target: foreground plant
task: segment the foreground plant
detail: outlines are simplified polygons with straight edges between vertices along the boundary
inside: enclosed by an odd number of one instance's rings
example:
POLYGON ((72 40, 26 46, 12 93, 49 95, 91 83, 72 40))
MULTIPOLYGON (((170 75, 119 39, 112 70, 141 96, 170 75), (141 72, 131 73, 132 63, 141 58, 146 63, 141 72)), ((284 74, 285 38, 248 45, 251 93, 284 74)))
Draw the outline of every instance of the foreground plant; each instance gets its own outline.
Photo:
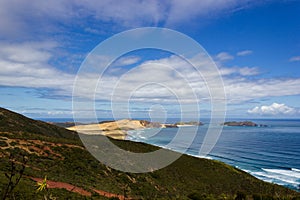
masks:
POLYGON ((9 156, 10 165, 10 169, 9 173, 5 173, 6 178, 8 179, 8 183, 5 189, 3 194, 2 199, 3 200, 7 199, 9 197, 15 200, 13 191, 15 188, 19 183, 24 173, 26 166, 26 164, 28 160, 26 156, 24 155, 20 155, 21 157, 21 159, 17 159, 19 158, 15 155, 11 154, 9 156))
POLYGON ((43 180, 43 181, 37 183, 38 187, 36 191, 39 192, 43 192, 43 190, 45 194, 44 195, 44 200, 56 200, 56 197, 53 197, 51 193, 49 195, 47 180, 47 176, 45 176, 43 180))

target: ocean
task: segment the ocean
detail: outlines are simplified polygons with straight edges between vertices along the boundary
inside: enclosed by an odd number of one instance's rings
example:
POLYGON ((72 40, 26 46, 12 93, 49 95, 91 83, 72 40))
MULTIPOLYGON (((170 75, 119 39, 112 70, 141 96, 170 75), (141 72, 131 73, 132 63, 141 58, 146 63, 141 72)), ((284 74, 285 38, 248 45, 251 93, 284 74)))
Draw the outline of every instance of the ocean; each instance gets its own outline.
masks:
MULTIPOLYGON (((300 190, 300 120, 277 120, 253 120, 254 123, 267 125, 267 127, 234 127, 224 126, 221 134, 216 144, 210 153, 205 157, 221 161, 245 171, 262 180, 279 184, 295 190, 300 190)), ((149 143, 157 146, 170 148, 176 151, 182 152, 186 140, 192 133, 195 128, 189 127, 180 127, 186 135, 182 138, 182 142, 172 143, 171 148, 169 144, 177 133, 177 128, 168 128, 157 130, 153 129, 149 129, 134 131, 130 131, 127 140, 149 143)), ((198 128, 196 136, 188 149, 184 153, 194 156, 199 157, 199 152, 205 135, 208 128, 208 124, 203 125, 198 128)))

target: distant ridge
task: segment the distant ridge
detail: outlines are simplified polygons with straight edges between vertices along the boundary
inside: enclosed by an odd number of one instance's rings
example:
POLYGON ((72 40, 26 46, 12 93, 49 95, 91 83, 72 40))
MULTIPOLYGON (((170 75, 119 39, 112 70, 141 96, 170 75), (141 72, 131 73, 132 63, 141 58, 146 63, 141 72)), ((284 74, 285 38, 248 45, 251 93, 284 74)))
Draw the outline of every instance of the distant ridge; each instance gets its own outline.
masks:
POLYGON ((70 139, 74 139, 78 138, 78 137, 77 133, 73 131, 67 130, 64 128, 41 121, 37 120, 34 120, 17 113, 11 111, 0 107, 0 132, 8 132, 20 134, 23 133, 37 134, 39 135, 56 137, 70 139))

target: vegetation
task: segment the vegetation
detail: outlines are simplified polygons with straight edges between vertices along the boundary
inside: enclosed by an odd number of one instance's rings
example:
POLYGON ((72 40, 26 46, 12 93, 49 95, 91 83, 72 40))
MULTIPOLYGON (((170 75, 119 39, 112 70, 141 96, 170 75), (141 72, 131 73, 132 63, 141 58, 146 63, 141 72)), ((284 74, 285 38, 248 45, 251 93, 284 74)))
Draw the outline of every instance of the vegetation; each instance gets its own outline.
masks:
MULTIPOLYGON (((100 190, 134 199, 256 199, 291 199, 299 197, 299 193, 281 186, 261 181, 240 170, 220 162, 183 155, 179 159, 169 166, 160 170, 144 174, 134 174, 117 171, 98 162, 83 146, 77 136, 73 132, 42 122, 32 120, 6 110, 0 109, 0 140, 5 142, 0 147, 0 195, 6 193, 6 187, 9 182, 5 174, 9 175, 11 171, 11 155, 22 155, 27 158, 25 164, 22 158, 15 159, 14 165, 18 169, 24 168, 19 182, 14 182, 14 189, 9 193, 14 195, 7 199, 44 199, 45 195, 43 192, 37 192, 37 183, 30 178, 37 177, 44 179, 47 175, 47 180, 69 183, 90 192, 91 196, 86 196, 63 189, 49 189, 51 196, 60 199, 110 199, 101 195, 96 194, 94 190, 100 190)), ((132 152, 150 152, 159 148, 147 144, 111 139, 119 147, 132 152)), ((99 140, 104 136, 97 136, 99 140)))
MULTIPOLYGON (((2 108, 0 108, 0 132, 11 132, 16 133, 20 132, 25 137, 28 133, 32 137, 34 133, 37 136, 43 136, 54 137, 70 139, 78 139, 78 137, 76 133, 71 131, 69 131, 64 128, 52 125, 41 121, 37 121, 32 119, 30 119, 24 116, 10 111, 2 108)), ((21 134, 17 134, 18 136, 21 134)))
POLYGON ((10 154, 9 159, 11 165, 10 168, 9 173, 5 173, 5 177, 8 179, 7 184, 4 188, 1 197, 2 195, 2 199, 4 200, 8 198, 14 198, 14 194, 13 191, 15 188, 19 183, 22 177, 24 172, 27 159, 25 156, 21 155, 22 159, 19 165, 16 163, 18 162, 16 158, 14 156, 16 155, 10 154))

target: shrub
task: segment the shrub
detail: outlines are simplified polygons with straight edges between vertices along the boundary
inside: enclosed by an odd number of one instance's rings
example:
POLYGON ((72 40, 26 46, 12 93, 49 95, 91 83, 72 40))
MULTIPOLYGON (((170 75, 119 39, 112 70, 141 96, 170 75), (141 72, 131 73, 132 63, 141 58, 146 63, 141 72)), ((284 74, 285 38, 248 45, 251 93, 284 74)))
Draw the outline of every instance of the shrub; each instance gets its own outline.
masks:
POLYGON ((7 142, 3 141, 0 141, 0 147, 7 147, 8 146, 7 142))
POLYGON ((201 200, 205 198, 204 196, 199 194, 195 192, 188 195, 189 200, 190 199, 195 200, 201 200))
POLYGON ((236 196, 235 200, 246 200, 246 194, 243 192, 239 191, 238 193, 237 191, 237 196, 236 196))

